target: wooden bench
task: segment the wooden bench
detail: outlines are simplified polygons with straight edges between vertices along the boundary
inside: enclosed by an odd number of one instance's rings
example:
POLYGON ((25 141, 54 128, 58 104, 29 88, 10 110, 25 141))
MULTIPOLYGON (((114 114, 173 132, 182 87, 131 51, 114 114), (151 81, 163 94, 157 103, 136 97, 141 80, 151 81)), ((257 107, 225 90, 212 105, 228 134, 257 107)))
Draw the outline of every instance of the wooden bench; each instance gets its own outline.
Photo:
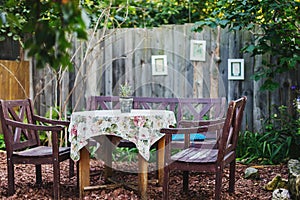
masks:
MULTIPOLYGON (((227 107, 226 97, 214 98, 171 98, 149 97, 133 97, 133 109, 159 109, 170 110, 174 112, 177 120, 178 126, 180 126, 180 122, 186 120, 194 120, 213 119, 217 119, 225 117, 225 111, 227 107)), ((88 98, 86 110, 96 110, 119 109, 120 107, 119 100, 119 96, 91 96, 88 98)), ((134 144, 128 142, 122 141, 119 145, 119 147, 134 147, 134 144)), ((177 144, 179 148, 183 142, 177 140, 172 143, 175 145, 177 144)))
MULTIPOLYGON (((184 120, 194 120, 222 118, 225 114, 225 110, 227 105, 225 97, 217 98, 170 98, 148 97, 133 97, 133 109, 161 109, 170 110, 174 112, 176 116, 177 122, 184 120)), ((88 98, 86 110, 97 110, 118 109, 120 108, 118 96, 91 96, 88 98)))

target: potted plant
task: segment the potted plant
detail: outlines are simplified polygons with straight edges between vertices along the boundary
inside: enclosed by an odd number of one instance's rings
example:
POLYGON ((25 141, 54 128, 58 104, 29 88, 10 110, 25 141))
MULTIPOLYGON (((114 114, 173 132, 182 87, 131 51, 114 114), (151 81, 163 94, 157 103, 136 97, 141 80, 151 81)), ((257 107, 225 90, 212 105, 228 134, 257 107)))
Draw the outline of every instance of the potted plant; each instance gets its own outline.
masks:
POLYGON ((127 83, 120 85, 119 96, 120 105, 120 109, 122 113, 130 113, 131 111, 133 101, 132 92, 131 86, 127 83))

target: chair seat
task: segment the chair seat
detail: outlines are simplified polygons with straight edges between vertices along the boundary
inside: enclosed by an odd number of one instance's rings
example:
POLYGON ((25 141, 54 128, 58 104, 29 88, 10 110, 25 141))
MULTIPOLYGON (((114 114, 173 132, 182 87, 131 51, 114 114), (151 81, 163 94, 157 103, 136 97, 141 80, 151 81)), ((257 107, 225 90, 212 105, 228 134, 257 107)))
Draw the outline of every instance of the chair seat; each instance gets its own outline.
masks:
MULTIPOLYGON (((44 146, 38 146, 33 148, 24 150, 19 152, 15 152, 12 154, 16 155, 21 156, 27 157, 25 156, 35 157, 48 156, 52 156, 52 147, 44 146)), ((70 151, 70 147, 60 147, 59 149, 59 153, 65 153, 69 151, 70 151)))
MULTIPOLYGON (((206 138, 206 136, 202 134, 198 134, 194 133, 195 134, 190 134, 190 141, 204 141, 206 138)), ((175 134, 173 135, 172 136, 172 141, 184 141, 184 134, 175 134)))
POLYGON ((172 156, 171 155, 171 160, 175 161, 186 162, 205 163, 215 163, 217 160, 218 149, 207 149, 191 148, 187 148, 177 153, 172 156))

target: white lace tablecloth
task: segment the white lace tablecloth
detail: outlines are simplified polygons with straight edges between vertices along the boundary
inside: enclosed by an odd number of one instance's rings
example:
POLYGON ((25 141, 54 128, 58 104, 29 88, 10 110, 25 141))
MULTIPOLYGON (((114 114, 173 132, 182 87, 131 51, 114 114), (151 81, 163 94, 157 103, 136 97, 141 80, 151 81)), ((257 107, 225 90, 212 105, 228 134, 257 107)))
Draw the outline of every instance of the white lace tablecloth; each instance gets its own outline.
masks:
POLYGON ((150 156, 150 147, 164 135, 160 133, 160 128, 166 128, 177 123, 174 113, 172 111, 160 110, 132 110, 131 113, 121 113, 120 110, 94 110, 92 111, 72 112, 69 130, 69 140, 71 144, 71 158, 77 162, 80 158, 79 150, 88 144, 88 140, 96 136, 107 135, 114 135, 133 142, 136 146, 141 156, 142 156, 148 161, 150 156))

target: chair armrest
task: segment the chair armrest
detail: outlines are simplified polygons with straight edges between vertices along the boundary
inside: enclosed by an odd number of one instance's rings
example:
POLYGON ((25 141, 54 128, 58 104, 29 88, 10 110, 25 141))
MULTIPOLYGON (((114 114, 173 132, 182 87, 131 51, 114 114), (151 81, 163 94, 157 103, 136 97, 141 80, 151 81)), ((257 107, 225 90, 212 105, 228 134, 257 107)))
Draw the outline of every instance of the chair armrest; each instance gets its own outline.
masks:
POLYGON ((15 127, 29 130, 42 131, 49 131, 58 132, 64 130, 65 127, 60 125, 50 126, 37 125, 24 123, 15 121, 14 120, 6 119, 5 120, 7 125, 9 125, 15 127))
MULTIPOLYGON (((165 134, 165 144, 166 146, 170 144, 172 140, 172 135, 175 134, 188 134, 199 133, 203 133, 207 132, 208 128, 205 126, 201 126, 203 127, 199 127, 181 128, 162 128, 160 131, 160 132, 165 134)), ((185 140, 186 147, 190 141, 189 139, 187 140, 185 140)), ((187 137, 188 138, 189 138, 189 136, 187 137)))
POLYGON ((170 134, 185 134, 200 133, 207 132, 208 128, 207 126, 202 126, 200 127, 181 128, 163 128, 159 131, 162 133, 167 134, 165 135, 170 134))
POLYGON ((33 115, 33 116, 35 120, 40 122, 47 123, 54 125, 58 125, 69 126, 70 122, 68 121, 59 120, 51 119, 37 115, 33 115))

